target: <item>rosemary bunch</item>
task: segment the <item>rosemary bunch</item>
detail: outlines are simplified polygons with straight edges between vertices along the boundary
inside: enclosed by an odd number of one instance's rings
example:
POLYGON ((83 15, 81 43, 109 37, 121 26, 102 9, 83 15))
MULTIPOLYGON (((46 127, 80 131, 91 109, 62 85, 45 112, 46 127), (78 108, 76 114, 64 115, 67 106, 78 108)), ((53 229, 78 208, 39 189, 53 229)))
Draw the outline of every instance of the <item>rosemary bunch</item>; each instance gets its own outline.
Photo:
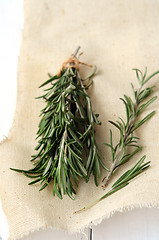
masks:
POLYGON ((100 177, 100 165, 104 166, 101 159, 102 157, 95 140, 95 136, 94 123, 99 124, 98 118, 98 114, 94 114, 93 112, 90 98, 85 90, 93 83, 89 79, 94 75, 96 68, 93 72, 87 79, 88 81, 88 86, 84 85, 79 74, 79 63, 83 64, 76 58, 79 48, 78 48, 75 54, 68 59, 63 65, 59 73, 48 80, 39 87, 49 86, 45 91, 45 95, 38 97, 45 100, 46 104, 45 108, 40 112, 41 120, 39 124, 39 128, 37 134, 38 144, 35 149, 38 154, 33 155, 31 160, 34 166, 31 170, 11 169, 20 172, 26 176, 32 178, 36 179, 28 184, 34 184, 41 181, 42 186, 39 191, 44 189, 53 179, 53 195, 57 195, 61 200, 63 194, 67 194, 72 199, 74 199, 75 190, 79 177, 89 182, 90 175, 93 171, 96 185, 98 185, 98 180, 100 177), (84 162, 83 155, 87 156, 86 157, 84 162))
MULTIPOLYGON (((118 144, 114 146, 113 141, 112 132, 110 129, 110 143, 104 144, 111 149, 112 163, 107 177, 102 180, 106 182, 103 186, 104 190, 108 183, 110 178, 117 169, 129 160, 143 148, 139 146, 137 141, 139 138, 134 136, 134 131, 142 125, 152 117, 156 113, 153 111, 141 120, 138 120, 138 118, 143 111, 152 103, 157 99, 156 95, 148 100, 145 100, 152 94, 154 86, 152 87, 148 87, 144 88, 144 85, 154 76, 159 73, 159 70, 146 78, 147 72, 147 67, 144 74, 138 69, 133 69, 136 71, 136 75, 139 83, 139 89, 135 91, 133 84, 131 83, 132 88, 134 96, 134 101, 126 95, 124 95, 124 98, 121 98, 125 106, 126 112, 126 121, 119 117, 119 120, 115 122, 109 121, 112 125, 114 125, 119 131, 120 136, 118 144), (127 151, 129 148, 129 154, 127 151)), ((112 194, 125 187, 129 184, 132 179, 141 173, 145 170, 150 166, 150 161, 143 163, 146 157, 145 154, 134 166, 123 174, 119 178, 111 187, 109 191, 101 197, 92 203, 76 212, 77 213, 86 210, 112 194)))

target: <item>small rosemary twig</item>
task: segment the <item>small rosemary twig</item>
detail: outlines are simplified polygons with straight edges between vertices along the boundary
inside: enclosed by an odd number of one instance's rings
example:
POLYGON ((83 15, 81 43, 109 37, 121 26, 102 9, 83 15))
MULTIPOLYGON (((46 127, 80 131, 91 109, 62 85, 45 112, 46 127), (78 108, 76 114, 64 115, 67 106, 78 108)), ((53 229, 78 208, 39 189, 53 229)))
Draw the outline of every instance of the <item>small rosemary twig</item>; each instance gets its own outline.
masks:
POLYGON ((111 176, 116 168, 120 166, 125 162, 124 158, 127 157, 127 161, 129 159, 126 153, 127 147, 128 147, 132 146, 137 148, 133 155, 142 149, 137 144, 137 138, 133 136, 133 133, 135 129, 136 129, 152 117, 155 113, 155 111, 153 111, 149 114, 143 119, 139 121, 137 121, 138 116, 154 101, 155 101, 157 97, 156 96, 152 98, 145 103, 142 102, 153 92, 153 87, 143 89, 144 85, 154 76, 159 73, 159 71, 156 72, 150 76, 146 78, 147 70, 146 68, 144 75, 143 75, 141 71, 137 69, 133 69, 136 71, 136 75, 140 86, 138 90, 136 92, 132 83, 131 84, 133 90, 135 101, 134 103, 131 98, 125 95, 124 94, 124 98, 121 98, 126 108, 127 118, 127 122, 125 123, 120 117, 119 119, 116 123, 112 121, 108 121, 112 124, 120 131, 120 140, 118 144, 117 144, 115 148, 112 145, 112 132, 110 133, 111 135, 111 143, 109 144, 105 144, 110 147, 111 147, 112 155, 112 164, 109 172, 105 180, 103 187, 105 189, 111 176), (140 104, 143 103, 142 105, 140 104))

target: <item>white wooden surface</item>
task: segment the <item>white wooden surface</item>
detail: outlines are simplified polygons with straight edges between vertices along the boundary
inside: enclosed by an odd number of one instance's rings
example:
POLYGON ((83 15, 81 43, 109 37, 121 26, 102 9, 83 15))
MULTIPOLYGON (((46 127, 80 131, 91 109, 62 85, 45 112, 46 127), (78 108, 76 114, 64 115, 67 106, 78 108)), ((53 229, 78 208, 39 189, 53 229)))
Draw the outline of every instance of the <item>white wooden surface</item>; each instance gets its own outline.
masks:
MULTIPOLYGON (((22 0, 0 0, 0 73, 0 137, 1 141, 7 135, 12 123, 12 119, 15 109, 17 80, 17 70, 18 56, 20 47, 22 32, 23 21, 22 0)), ((159 210, 143 208, 144 209, 136 209, 132 211, 124 213, 117 213, 112 218, 105 220, 99 225, 93 228, 93 239, 96 240, 96 239, 100 240, 104 239, 115 240, 159 240, 159 210)), ((86 229, 84 234, 70 235, 61 231, 56 231, 50 230, 33 233, 22 239, 25 240, 49 240, 53 239, 78 240, 87 239, 88 230, 86 229)), ((6 220, 0 205, 0 234, 3 240, 8 240, 8 229, 6 220)))

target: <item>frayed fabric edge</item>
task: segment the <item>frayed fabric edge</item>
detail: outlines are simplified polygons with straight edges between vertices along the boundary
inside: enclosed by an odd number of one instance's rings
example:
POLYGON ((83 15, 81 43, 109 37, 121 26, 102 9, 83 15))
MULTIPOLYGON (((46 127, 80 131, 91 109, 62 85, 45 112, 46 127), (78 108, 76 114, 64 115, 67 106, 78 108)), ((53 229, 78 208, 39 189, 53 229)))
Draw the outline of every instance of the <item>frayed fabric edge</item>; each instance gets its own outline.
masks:
POLYGON ((99 225, 103 220, 111 218, 114 214, 118 213, 122 213, 134 210, 134 209, 149 208, 154 208, 159 209, 159 205, 158 204, 150 203, 144 203, 144 204, 128 205, 124 207, 116 209, 117 210, 112 211, 108 214, 104 216, 99 219, 99 218, 91 222, 87 227, 91 226, 89 225, 91 224, 95 226, 99 225))
POLYGON ((103 221, 110 218, 115 214, 117 213, 121 213, 134 210, 134 209, 149 208, 154 208, 159 209, 159 205, 158 204, 150 203, 143 203, 145 204, 128 205, 124 207, 122 207, 110 212, 111 213, 107 214, 100 218, 98 218, 92 221, 86 225, 78 229, 72 231, 68 229, 68 230, 60 228, 61 227, 55 227, 55 228, 51 226, 44 227, 40 227, 36 229, 31 229, 27 232, 24 233, 20 235, 16 238, 13 238, 9 237, 8 240, 20 240, 24 237, 26 237, 33 233, 40 231, 45 231, 50 229, 51 230, 57 231, 61 231, 70 235, 73 235, 78 236, 76 235, 80 234, 84 235, 88 240, 88 237, 86 233, 86 230, 91 227, 96 226, 102 223, 102 221, 103 221))
POLYGON ((73 235, 78 236, 76 235, 81 234, 85 236, 86 238, 87 239, 88 239, 87 235, 84 231, 88 228, 86 227, 85 226, 83 230, 71 231, 64 229, 63 229, 59 227, 53 228, 55 227, 48 226, 46 227, 40 227, 36 229, 30 229, 29 231, 22 234, 21 234, 16 238, 9 237, 7 240, 22 240, 22 238, 27 237, 31 234, 34 233, 41 231, 53 230, 54 231, 61 231, 65 233, 71 235, 73 235))

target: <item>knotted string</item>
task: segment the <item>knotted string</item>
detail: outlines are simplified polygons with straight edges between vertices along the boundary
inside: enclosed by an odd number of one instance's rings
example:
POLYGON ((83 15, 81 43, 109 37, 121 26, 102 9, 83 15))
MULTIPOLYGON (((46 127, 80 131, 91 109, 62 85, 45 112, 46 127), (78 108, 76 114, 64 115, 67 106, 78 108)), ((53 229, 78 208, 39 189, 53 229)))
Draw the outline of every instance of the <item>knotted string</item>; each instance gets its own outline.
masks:
MULTIPOLYGON (((82 62, 81 62, 74 56, 69 57, 66 61, 63 62, 62 66, 57 75, 59 77, 60 77, 63 70, 69 68, 73 68, 79 70, 79 65, 81 64, 89 67, 93 67, 93 65, 82 62)), ((79 55, 80 56, 82 53, 79 54, 79 55)))

